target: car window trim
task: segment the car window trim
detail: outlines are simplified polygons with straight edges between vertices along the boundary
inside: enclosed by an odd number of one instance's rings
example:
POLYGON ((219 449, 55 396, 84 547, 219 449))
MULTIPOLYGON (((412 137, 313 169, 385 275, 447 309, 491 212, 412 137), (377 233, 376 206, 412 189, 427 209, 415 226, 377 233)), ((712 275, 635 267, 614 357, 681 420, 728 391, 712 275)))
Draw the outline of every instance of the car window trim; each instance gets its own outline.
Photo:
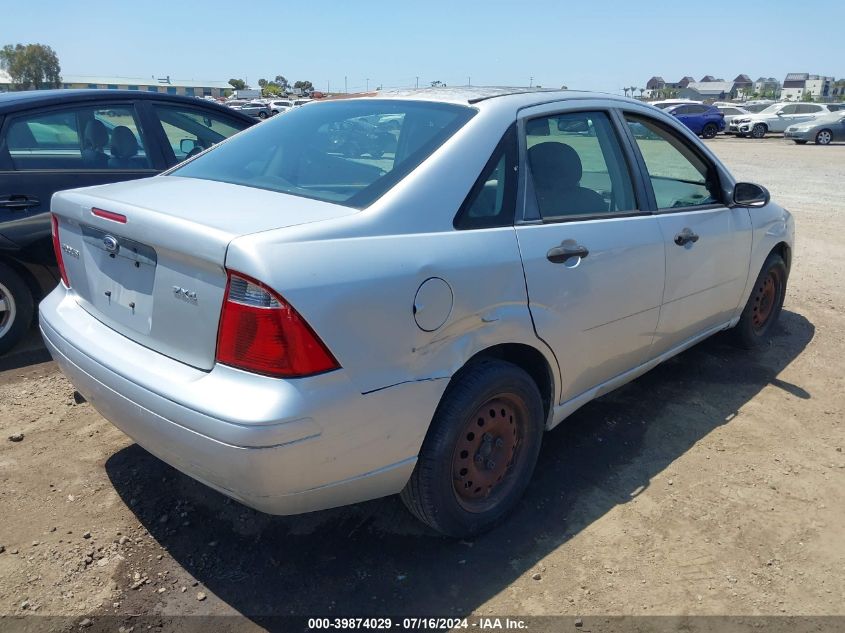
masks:
POLYGON ((470 190, 453 219, 452 225, 455 230, 463 231, 491 229, 514 225, 516 217, 517 195, 519 175, 519 167, 518 132, 516 122, 513 122, 506 130, 492 152, 488 160, 476 178, 470 190), (458 222, 482 189, 485 183, 481 180, 483 176, 494 169, 502 152, 504 152, 506 175, 513 171, 513 176, 506 181, 502 204, 510 206, 510 218, 503 218, 505 223, 482 227, 459 226, 458 222))
POLYGON ((626 144, 614 114, 616 107, 607 105, 589 106, 570 108, 564 107, 568 102, 563 101, 562 109, 518 119, 518 152, 519 164, 518 173, 522 173, 518 185, 517 207, 522 202, 522 214, 517 219, 516 224, 557 224, 576 221, 580 222, 597 220, 647 216, 652 214, 652 210, 644 207, 648 199, 643 196, 645 192, 639 181, 641 177, 633 161, 633 156, 626 144), (626 169, 632 186, 637 209, 612 213, 597 213, 543 218, 539 211, 533 181, 527 161, 527 135, 525 131, 526 121, 539 118, 548 118, 565 114, 574 114, 583 112, 600 112, 606 115, 623 155, 626 169), (533 217, 527 217, 525 213, 530 209, 533 217))
POLYGON ((729 208, 729 204, 723 200, 720 202, 674 208, 668 208, 662 209, 658 207, 651 180, 645 161, 627 122, 627 114, 637 118, 643 118, 647 119, 682 142, 703 162, 709 167, 716 176, 720 192, 724 193, 720 173, 715 164, 694 144, 672 129, 670 125, 639 111, 626 108, 622 108, 617 112, 625 126, 625 132, 637 156, 637 163, 640 169, 640 177, 649 194, 652 214, 658 215, 729 208))
MULTIPOLYGON (((164 167, 157 165, 158 148, 149 147, 150 141, 145 128, 140 101, 132 99, 118 99, 110 99, 105 103, 94 100, 56 104, 29 109, 23 108, 7 113, 4 119, 0 120, 0 143, 2 143, 2 151, 9 155, 9 169, 0 168, 1 174, 30 173, 34 174, 41 173, 49 174, 56 173, 147 173, 151 175, 159 173, 164 167), (152 166, 134 169, 116 169, 112 168, 80 169, 67 168, 51 169, 16 169, 5 141, 8 129, 16 119, 29 116, 39 116, 58 111, 77 110, 88 108, 99 108, 120 107, 134 109, 139 129, 148 146, 143 149, 152 166)), ((78 135, 82 138, 82 131, 77 130, 78 135)))

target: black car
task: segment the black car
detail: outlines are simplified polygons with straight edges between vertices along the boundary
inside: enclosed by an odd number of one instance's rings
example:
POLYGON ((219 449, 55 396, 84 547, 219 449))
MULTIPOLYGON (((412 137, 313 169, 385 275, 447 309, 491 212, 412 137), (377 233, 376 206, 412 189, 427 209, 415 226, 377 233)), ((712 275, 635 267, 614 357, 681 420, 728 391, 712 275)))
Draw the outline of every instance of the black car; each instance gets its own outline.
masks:
POLYGON ((11 348, 30 326, 36 302, 57 284, 58 278, 51 240, 50 201, 53 194, 60 190, 152 176, 255 123, 256 119, 227 107, 200 99, 140 91, 91 89, 26 91, 0 94, 0 355, 11 348))

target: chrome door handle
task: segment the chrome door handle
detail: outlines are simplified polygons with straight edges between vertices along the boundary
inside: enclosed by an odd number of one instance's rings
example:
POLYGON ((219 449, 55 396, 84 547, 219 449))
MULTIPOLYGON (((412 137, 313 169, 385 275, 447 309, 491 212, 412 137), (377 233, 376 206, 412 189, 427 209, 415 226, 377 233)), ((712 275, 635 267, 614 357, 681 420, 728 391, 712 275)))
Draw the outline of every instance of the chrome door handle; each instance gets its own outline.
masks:
POLYGON ((589 250, 585 247, 577 244, 573 246, 566 246, 562 245, 554 247, 547 252, 547 259, 553 263, 564 263, 573 257, 586 258, 589 254, 589 250))
POLYGON ((699 240, 699 236, 692 231, 692 230, 688 228, 684 228, 681 232, 674 237, 674 241, 676 245, 680 246, 684 246, 689 243, 694 243, 699 240))

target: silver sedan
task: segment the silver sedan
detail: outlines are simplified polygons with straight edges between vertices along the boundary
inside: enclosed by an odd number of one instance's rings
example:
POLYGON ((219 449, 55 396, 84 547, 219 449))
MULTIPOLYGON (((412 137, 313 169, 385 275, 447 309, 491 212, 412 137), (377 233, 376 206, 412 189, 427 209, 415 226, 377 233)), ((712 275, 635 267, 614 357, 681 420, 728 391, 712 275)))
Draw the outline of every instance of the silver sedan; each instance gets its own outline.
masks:
POLYGON ((785 130, 784 137, 793 141, 798 144, 805 144, 811 141, 819 145, 827 145, 835 141, 845 141, 845 111, 840 110, 804 123, 791 126, 785 130))
POLYGON ((582 92, 473 88, 382 93, 375 97, 315 103, 247 130, 160 176, 138 181, 62 192, 53 198, 53 236, 63 281, 40 305, 40 327, 50 351, 70 380, 106 418, 164 461, 249 506, 274 514, 300 513, 399 493, 412 514, 442 533, 460 537, 487 530, 514 508, 531 479, 543 436, 585 403, 618 387, 716 332, 730 329, 737 344, 750 349, 768 341, 782 308, 793 250, 793 219, 759 184, 737 183, 711 151, 673 117, 637 101, 582 92))

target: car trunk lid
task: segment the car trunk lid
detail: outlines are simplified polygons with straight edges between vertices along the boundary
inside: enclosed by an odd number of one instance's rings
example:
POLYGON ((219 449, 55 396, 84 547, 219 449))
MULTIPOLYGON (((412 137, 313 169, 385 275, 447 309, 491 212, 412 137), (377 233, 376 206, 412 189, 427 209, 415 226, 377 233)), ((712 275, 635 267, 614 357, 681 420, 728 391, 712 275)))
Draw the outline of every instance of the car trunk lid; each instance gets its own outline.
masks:
POLYGON ((62 192, 53 197, 52 208, 58 219, 59 244, 73 294, 82 307, 100 321, 138 343, 200 369, 211 369, 214 365, 218 324, 227 281, 225 260, 228 244, 238 236, 350 215, 357 210, 333 204, 233 184, 170 176, 62 192))

